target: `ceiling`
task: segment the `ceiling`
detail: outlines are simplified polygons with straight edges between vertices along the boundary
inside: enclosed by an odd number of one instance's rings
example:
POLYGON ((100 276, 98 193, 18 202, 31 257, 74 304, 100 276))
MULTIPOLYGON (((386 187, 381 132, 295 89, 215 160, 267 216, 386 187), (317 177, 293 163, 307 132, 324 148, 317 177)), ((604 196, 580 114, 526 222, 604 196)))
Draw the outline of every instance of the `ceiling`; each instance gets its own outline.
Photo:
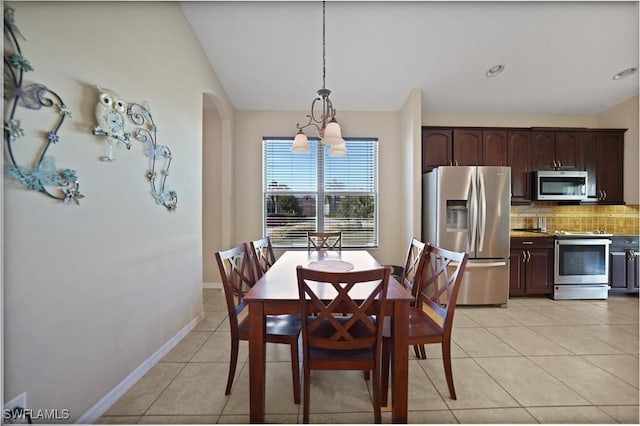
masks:
MULTIPOLYGON (((326 3, 326 87, 332 90, 331 98, 337 111, 398 111, 413 88, 422 89, 422 112, 596 115, 638 94, 639 73, 614 81, 613 75, 625 69, 639 66, 638 2, 557 2, 553 1, 531 2, 331 1, 326 3), (487 70, 498 63, 506 67, 501 74, 491 78, 484 76, 487 70)), ((320 1, 245 2, 194 1, 179 3, 235 109, 307 111, 322 84, 322 5, 320 1)))

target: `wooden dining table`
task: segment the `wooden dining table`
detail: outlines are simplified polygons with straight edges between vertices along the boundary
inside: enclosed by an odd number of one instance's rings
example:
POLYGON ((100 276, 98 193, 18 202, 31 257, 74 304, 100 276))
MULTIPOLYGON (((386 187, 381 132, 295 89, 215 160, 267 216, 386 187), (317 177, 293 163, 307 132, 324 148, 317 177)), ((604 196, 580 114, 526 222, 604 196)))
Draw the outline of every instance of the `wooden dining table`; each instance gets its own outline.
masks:
MULTIPOLYGON (((308 251, 286 251, 256 283, 244 297, 249 309, 249 363, 250 385, 250 423, 265 423, 265 365, 266 344, 265 337, 265 315, 300 313, 300 306, 296 270, 297 265, 337 271, 373 269, 382 266, 366 250, 319 251, 308 251)), ((390 276, 385 309, 385 316, 391 317, 393 346, 391 372, 392 423, 407 423, 408 399, 408 327, 409 305, 412 300, 411 294, 394 278, 390 276)))

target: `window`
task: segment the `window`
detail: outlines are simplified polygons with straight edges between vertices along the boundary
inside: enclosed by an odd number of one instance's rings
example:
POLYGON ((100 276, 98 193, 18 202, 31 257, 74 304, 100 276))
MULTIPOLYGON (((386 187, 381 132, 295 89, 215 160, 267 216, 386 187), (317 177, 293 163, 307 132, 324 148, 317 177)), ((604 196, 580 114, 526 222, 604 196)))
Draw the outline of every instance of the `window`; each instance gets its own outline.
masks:
POLYGON ((306 247, 306 231, 342 231, 342 247, 376 247, 378 242, 377 229, 378 156, 377 151, 377 139, 345 139, 348 156, 334 157, 328 155, 329 147, 320 143, 318 139, 309 139, 310 154, 293 154, 290 150, 293 138, 263 138, 263 223, 264 235, 270 236, 273 246, 283 248, 306 247))

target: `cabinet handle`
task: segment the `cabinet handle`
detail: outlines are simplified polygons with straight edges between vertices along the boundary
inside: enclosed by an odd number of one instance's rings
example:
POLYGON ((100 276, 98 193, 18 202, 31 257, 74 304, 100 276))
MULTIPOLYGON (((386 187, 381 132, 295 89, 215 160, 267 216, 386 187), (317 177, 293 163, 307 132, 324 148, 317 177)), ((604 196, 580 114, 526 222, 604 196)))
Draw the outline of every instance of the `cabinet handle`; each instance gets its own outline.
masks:
POLYGON ((455 166, 458 166, 459 165, 458 160, 455 160, 455 166))
POLYGON ((525 245, 533 245, 533 242, 531 241, 523 241, 522 244, 525 245))
POLYGON ((526 261, 526 251, 522 251, 522 262, 525 263, 526 261))
POLYGON ((556 169, 556 160, 552 160, 552 165, 553 169, 556 169))
POLYGON ((527 262, 530 262, 531 256, 530 251, 527 251, 527 262))
POLYGON ((607 195, 606 191, 603 190, 603 194, 604 194, 603 199, 604 201, 607 197, 607 195))
POLYGON ((558 161, 558 168, 561 168, 562 166, 562 165, 561 161, 558 161))

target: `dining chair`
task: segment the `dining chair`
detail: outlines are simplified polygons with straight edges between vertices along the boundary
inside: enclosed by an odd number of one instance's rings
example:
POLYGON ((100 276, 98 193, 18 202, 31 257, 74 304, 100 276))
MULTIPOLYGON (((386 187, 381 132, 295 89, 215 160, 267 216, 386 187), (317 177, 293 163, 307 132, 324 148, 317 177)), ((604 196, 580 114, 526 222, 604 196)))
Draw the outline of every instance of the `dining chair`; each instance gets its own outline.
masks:
POLYGON ((342 250, 342 231, 328 232, 307 231, 307 247, 309 251, 336 250, 342 250))
POLYGON ((271 267, 276 261, 271 241, 269 236, 265 236, 265 237, 255 240, 249 242, 254 264, 256 273, 256 279, 260 279, 271 267))
POLYGON ((383 314, 391 267, 382 267, 370 270, 342 272, 328 272, 297 266, 297 272, 302 326, 303 358, 303 423, 309 423, 310 399, 310 370, 360 370, 373 372, 373 398, 374 418, 376 423, 381 423, 381 386, 382 382, 381 369, 383 314))
MULTIPOLYGON (((451 367, 451 338, 453 321, 457 298, 468 258, 468 254, 464 252, 454 252, 427 244, 425 250, 426 256, 423 275, 417 293, 417 305, 409 308, 409 345, 419 345, 441 343, 444 370, 451 399, 455 400, 456 396, 451 367)), ((389 322, 385 320, 383 344, 383 361, 382 384, 383 392, 382 401, 386 404, 388 391, 389 371, 389 365, 392 339, 389 322)))
MULTIPOLYGON (((424 267, 426 258, 425 243, 412 236, 408 249, 404 268, 402 270, 400 275, 395 277, 406 289, 410 291, 414 299, 409 306, 415 307, 418 303, 418 293, 423 275, 424 267)), ((424 345, 414 345, 415 356, 418 358, 426 359, 426 351, 424 345)))
MULTIPOLYGON (((230 363, 225 395, 230 395, 235 374, 240 340, 249 341, 248 311, 244 311, 248 304, 243 301, 244 294, 255 284, 254 266, 251 257, 249 244, 242 244, 235 247, 215 254, 222 281, 228 310, 231 333, 231 346, 230 363)), ((300 380, 299 347, 298 342, 301 328, 300 315, 288 315, 266 316, 266 326, 265 341, 271 343, 287 344, 290 346, 294 400, 295 404, 300 404, 300 380)))

